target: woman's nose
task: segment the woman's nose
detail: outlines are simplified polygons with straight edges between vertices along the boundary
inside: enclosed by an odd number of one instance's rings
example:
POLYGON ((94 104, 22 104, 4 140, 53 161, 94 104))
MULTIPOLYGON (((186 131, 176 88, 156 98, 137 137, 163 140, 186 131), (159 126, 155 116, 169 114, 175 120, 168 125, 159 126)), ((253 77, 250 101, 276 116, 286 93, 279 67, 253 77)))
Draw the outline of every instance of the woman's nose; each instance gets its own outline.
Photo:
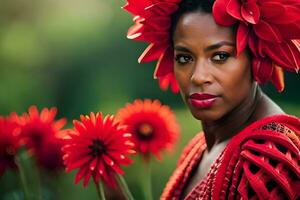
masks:
POLYGON ((211 69, 210 69, 208 64, 205 63, 205 61, 200 61, 196 63, 193 73, 191 77, 191 80, 193 84, 197 85, 210 84, 212 82, 212 78, 211 69))

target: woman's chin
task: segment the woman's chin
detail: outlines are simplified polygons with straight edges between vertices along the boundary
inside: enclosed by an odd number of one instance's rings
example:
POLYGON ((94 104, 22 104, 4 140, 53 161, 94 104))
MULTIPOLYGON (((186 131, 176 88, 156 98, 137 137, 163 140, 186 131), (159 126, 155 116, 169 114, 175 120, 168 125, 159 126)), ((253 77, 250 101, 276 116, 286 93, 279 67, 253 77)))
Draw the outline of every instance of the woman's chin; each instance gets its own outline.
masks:
POLYGON ((223 115, 221 113, 215 112, 211 110, 192 110, 190 109, 191 112, 194 118, 198 120, 210 122, 208 121, 216 121, 222 118, 223 115))

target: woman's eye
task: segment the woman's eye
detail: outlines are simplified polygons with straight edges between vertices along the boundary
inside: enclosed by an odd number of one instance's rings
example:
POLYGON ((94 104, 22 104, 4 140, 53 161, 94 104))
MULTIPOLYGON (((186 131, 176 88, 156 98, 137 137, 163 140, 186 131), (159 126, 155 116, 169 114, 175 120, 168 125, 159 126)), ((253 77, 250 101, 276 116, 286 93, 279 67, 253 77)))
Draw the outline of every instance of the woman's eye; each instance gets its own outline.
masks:
POLYGON ((183 64, 190 63, 192 61, 192 57, 188 55, 178 55, 176 56, 175 57, 175 61, 179 64, 183 64))
POLYGON ((228 58, 229 56, 230 58, 230 54, 229 54, 225 52, 222 52, 214 54, 214 56, 212 58, 213 61, 219 62, 223 62, 227 60, 228 58))

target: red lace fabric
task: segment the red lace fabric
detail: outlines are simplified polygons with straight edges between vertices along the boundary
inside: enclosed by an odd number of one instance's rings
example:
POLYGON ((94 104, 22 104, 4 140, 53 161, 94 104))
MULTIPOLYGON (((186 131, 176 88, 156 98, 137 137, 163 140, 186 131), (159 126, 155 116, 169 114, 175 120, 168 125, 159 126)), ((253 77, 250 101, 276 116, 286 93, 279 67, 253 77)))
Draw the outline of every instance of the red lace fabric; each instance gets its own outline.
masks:
MULTIPOLYGON (((236 199, 243 200, 265 199, 280 200, 290 199, 295 200, 300 198, 300 120, 296 117, 285 115, 277 115, 263 119, 252 124, 231 139, 224 150, 211 167, 209 172, 187 196, 185 200, 222 200, 227 199, 232 200, 236 199)), ((194 137, 184 150, 178 163, 178 166, 167 184, 161 197, 161 200, 176 200, 181 198, 183 189, 192 171, 200 160, 203 152, 206 147, 205 140, 202 132, 194 137)))

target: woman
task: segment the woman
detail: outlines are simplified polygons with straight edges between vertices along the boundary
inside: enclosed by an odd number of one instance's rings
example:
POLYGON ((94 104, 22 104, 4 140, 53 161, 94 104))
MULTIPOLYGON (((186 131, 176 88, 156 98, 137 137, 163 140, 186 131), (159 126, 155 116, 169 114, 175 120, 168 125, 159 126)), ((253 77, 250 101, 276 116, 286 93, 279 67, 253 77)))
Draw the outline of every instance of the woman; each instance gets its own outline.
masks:
POLYGON ((279 92, 284 89, 283 70, 287 70, 297 72, 300 64, 299 42, 300 36, 300 0, 254 0, 250 1, 228 0, 166 0, 162 1, 154 0, 129 0, 125 8, 135 16, 134 20, 135 24, 128 32, 128 38, 150 42, 149 46, 138 61, 150 61, 158 59, 155 75, 160 81, 161 88, 171 84, 173 92, 179 89, 182 97, 194 117, 202 122, 203 131, 194 137, 184 150, 177 167, 164 190, 161 199, 300 199, 300 119, 287 115, 270 99, 261 91, 257 83, 263 83, 270 79, 279 92))

